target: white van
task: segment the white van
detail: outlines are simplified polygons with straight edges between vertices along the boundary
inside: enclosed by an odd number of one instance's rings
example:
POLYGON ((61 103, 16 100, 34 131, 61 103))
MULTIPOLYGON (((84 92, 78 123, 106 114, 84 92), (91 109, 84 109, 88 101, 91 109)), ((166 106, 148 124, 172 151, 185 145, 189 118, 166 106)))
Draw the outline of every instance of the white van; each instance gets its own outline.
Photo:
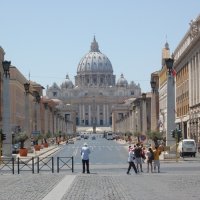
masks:
POLYGON ((196 149, 197 151, 196 143, 194 139, 183 139, 183 140, 179 142, 177 150, 181 157, 188 156, 188 155, 193 156, 195 157, 196 155, 196 149))
POLYGON ((110 132, 109 131, 106 135, 106 139, 109 140, 113 140, 113 134, 110 132))

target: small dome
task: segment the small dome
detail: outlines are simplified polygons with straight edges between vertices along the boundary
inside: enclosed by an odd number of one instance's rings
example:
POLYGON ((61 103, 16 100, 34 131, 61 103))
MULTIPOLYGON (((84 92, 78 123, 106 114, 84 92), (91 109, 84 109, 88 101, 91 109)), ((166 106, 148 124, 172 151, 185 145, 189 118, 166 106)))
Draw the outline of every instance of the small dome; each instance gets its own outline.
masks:
POLYGON ((127 87, 128 85, 128 83, 126 79, 125 79, 123 74, 121 74, 121 75, 117 82, 117 86, 120 87, 127 87))
POLYGON ((58 89, 59 90, 60 89, 58 85, 56 85, 58 84, 54 82, 53 85, 48 89, 52 89, 50 90, 54 89, 58 89))
POLYGON ((68 75, 66 75, 66 80, 61 84, 61 88, 66 88, 64 89, 73 88, 74 87, 72 81, 70 80, 68 75))

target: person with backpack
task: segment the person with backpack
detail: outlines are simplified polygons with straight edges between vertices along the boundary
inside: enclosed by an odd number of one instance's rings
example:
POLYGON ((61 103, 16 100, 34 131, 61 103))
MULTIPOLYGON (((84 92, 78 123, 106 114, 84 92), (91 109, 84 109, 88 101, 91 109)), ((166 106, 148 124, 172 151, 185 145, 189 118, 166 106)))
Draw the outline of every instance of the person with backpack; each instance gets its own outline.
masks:
POLYGON ((139 143, 137 143, 135 149, 134 148, 135 159, 136 167, 138 172, 139 172, 139 168, 140 166, 140 171, 143 172, 142 167, 142 149, 139 143))
POLYGON ((150 146, 146 154, 147 156, 147 173, 149 173, 149 165, 151 169, 151 174, 153 171, 153 163, 152 165, 154 158, 154 153, 151 147, 150 146))

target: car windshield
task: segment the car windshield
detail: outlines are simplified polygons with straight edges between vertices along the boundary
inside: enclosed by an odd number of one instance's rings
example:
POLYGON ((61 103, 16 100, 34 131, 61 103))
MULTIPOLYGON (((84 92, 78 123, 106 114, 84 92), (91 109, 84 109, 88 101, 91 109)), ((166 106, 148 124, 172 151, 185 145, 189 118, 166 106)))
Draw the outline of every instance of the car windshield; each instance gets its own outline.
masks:
POLYGON ((186 141, 184 142, 186 146, 194 146, 194 144, 195 146, 194 141, 186 141))

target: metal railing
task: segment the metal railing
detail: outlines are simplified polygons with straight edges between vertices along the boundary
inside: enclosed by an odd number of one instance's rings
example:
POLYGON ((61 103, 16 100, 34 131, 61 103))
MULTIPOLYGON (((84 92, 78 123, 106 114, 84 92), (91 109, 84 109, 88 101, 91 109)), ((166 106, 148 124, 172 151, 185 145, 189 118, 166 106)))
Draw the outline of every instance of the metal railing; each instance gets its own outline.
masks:
POLYGON ((74 163, 73 156, 71 157, 57 157, 57 171, 59 174, 59 171, 65 167, 70 168, 72 170, 72 174, 74 171, 74 163), (71 167, 70 167, 69 162, 72 161, 72 163, 71 167), (60 164, 61 162, 61 166, 60 164))
POLYGON ((7 158, 1 159, 0 170, 0 172, 4 171, 5 172, 11 172, 13 175, 15 170, 14 169, 14 158, 13 157, 11 158, 7 158))
POLYGON ((57 163, 56 162, 57 169, 57 173, 59 173, 61 169, 62 170, 66 170, 70 169, 72 172, 73 174, 74 170, 74 160, 73 156, 71 157, 43 157, 37 156, 39 157, 29 157, 19 158, 19 156, 16 160, 14 157, 10 158, 4 158, 1 160, 0 169, 0 173, 6 173, 10 172, 13 174, 17 173, 19 174, 22 172, 30 172, 35 173, 35 168, 37 173, 40 173, 41 171, 45 171, 49 172, 54 173, 54 169, 55 165, 54 163, 54 159, 56 159, 57 163))

